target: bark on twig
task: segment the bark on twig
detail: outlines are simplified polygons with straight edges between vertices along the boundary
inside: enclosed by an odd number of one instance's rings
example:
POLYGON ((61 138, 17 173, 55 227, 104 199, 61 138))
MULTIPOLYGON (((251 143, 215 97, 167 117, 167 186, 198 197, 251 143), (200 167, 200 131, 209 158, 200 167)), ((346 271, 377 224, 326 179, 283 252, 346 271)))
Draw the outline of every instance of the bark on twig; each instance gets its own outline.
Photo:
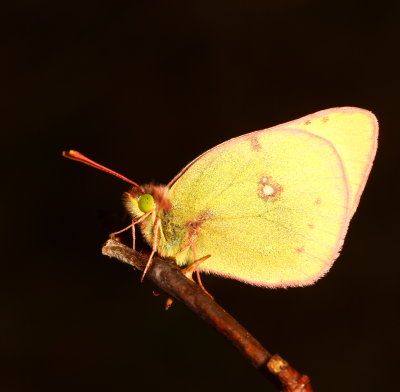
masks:
MULTIPOLYGON (((179 267, 171 261, 166 260, 155 257, 153 263, 146 276, 159 288, 169 296, 182 302, 202 319, 210 324, 229 340, 261 373, 279 385, 283 392, 313 392, 308 376, 299 373, 277 354, 272 355, 242 326, 229 314, 213 300, 195 283, 183 275, 179 267)), ((110 238, 101 250, 103 254, 117 259, 132 266, 136 269, 143 271, 147 262, 147 256, 140 253, 110 238)))

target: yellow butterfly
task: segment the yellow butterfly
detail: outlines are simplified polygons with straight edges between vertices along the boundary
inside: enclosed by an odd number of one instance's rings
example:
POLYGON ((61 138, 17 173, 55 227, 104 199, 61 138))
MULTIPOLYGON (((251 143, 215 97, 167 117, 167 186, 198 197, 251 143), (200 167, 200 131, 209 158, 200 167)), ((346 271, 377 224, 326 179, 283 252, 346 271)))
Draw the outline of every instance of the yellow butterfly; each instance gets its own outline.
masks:
POLYGON ((132 216, 132 226, 138 225, 152 250, 148 265, 156 251, 161 257, 173 257, 179 266, 187 266, 198 260, 205 260, 197 266, 200 271, 211 273, 264 287, 308 286, 325 274, 338 256, 351 218, 355 212, 372 166, 377 146, 378 122, 371 112, 358 108, 342 107, 321 111, 288 123, 236 137, 208 150, 189 164, 166 186, 145 185, 141 186, 121 175, 98 164, 74 150, 63 153, 65 157, 85 163, 112 174, 132 184, 131 190, 124 195, 125 206, 132 216))

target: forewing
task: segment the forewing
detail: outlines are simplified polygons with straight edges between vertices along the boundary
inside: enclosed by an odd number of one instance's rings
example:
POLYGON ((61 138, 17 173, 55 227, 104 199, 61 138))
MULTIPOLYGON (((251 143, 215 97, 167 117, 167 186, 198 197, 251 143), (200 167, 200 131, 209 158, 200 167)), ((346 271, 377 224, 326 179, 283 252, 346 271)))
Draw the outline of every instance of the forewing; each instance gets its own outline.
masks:
POLYGON ((281 287, 311 284, 327 271, 338 255, 348 224, 348 189, 345 172, 340 157, 331 143, 325 139, 305 131, 280 128, 251 133, 221 144, 204 154, 185 169, 175 181, 169 193, 172 208, 169 221, 176 227, 192 228, 192 238, 198 257, 211 255, 210 259, 201 264, 201 270, 264 286, 281 287))

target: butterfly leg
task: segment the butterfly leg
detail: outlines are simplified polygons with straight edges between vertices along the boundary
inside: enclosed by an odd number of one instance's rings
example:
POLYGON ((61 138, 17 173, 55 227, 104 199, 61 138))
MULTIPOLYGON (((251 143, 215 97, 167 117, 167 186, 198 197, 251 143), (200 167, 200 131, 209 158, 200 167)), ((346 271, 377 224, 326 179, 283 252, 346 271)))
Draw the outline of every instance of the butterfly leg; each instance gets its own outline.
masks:
MULTIPOLYGON (((206 294, 212 299, 214 299, 214 297, 207 291, 202 283, 201 277, 200 276, 200 272, 198 268, 196 268, 196 274, 197 280, 199 285, 206 294)), ((212 256, 210 255, 206 256, 204 256, 208 258, 212 256)), ((197 260, 199 261, 204 261, 204 257, 203 260, 201 259, 197 260)))
POLYGON ((157 250, 158 246, 159 238, 159 234, 161 222, 160 218, 156 218, 154 226, 154 233, 153 238, 152 251, 147 262, 146 266, 144 270, 141 278, 141 282, 143 282, 145 276, 148 270, 151 266, 153 261, 153 257, 157 250))
POLYGON ((149 216, 151 212, 152 211, 149 211, 137 219, 135 220, 134 218, 131 223, 131 224, 121 230, 111 233, 110 236, 113 239, 119 234, 124 232, 131 228, 132 228, 132 241, 133 243, 132 248, 135 249, 135 241, 136 237, 135 232, 135 225, 139 223, 149 216))
MULTIPOLYGON (((185 268, 181 270, 184 275, 191 280, 194 281, 192 276, 193 274, 193 272, 198 271, 198 266, 204 261, 211 257, 211 255, 207 255, 195 261, 192 264, 185 268)), ((204 288, 201 284, 200 286, 204 289, 204 288)))
POLYGON ((193 280, 192 273, 196 271, 196 275, 198 283, 202 290, 212 299, 214 299, 212 295, 207 291, 201 281, 199 267, 201 263, 211 257, 211 255, 207 255, 199 259, 196 259, 196 253, 194 244, 192 244, 194 262, 189 266, 183 269, 182 271, 186 277, 187 277, 192 280, 193 280))
POLYGON ((208 255, 197 260, 196 252, 195 239, 197 235, 198 227, 196 222, 191 222, 190 226, 192 230, 189 232, 189 236, 188 240, 182 247, 182 248, 190 246, 192 247, 193 255, 193 263, 189 266, 182 270, 186 277, 193 280, 192 275, 195 270, 198 283, 202 290, 213 299, 213 297, 205 288, 202 283, 198 266, 212 255, 208 255))
POLYGON ((133 219, 132 222, 130 225, 119 231, 111 233, 110 236, 113 240, 115 237, 115 236, 123 232, 128 230, 130 227, 132 230, 132 249, 135 249, 135 239, 136 241, 135 226, 136 223, 133 219))
POLYGON ((202 283, 200 275, 200 271, 198 267, 199 267, 202 262, 208 259, 212 255, 208 255, 198 260, 197 259, 196 247, 194 241, 192 244, 193 257, 194 261, 193 263, 196 273, 197 280, 199 285, 202 289, 210 298, 214 299, 212 295, 207 291, 202 283))
POLYGON ((133 225, 133 221, 131 224, 121 230, 111 233, 109 236, 114 239, 117 235, 126 231, 132 227, 133 225))

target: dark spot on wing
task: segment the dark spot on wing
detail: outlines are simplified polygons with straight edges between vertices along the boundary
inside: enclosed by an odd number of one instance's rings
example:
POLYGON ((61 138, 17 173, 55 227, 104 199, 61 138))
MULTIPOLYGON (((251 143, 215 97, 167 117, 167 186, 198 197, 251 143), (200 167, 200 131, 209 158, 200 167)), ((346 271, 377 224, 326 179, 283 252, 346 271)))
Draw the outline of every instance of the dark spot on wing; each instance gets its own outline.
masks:
POLYGON ((249 137, 250 142, 251 146, 251 149, 258 152, 262 150, 262 147, 256 135, 253 135, 249 137))

